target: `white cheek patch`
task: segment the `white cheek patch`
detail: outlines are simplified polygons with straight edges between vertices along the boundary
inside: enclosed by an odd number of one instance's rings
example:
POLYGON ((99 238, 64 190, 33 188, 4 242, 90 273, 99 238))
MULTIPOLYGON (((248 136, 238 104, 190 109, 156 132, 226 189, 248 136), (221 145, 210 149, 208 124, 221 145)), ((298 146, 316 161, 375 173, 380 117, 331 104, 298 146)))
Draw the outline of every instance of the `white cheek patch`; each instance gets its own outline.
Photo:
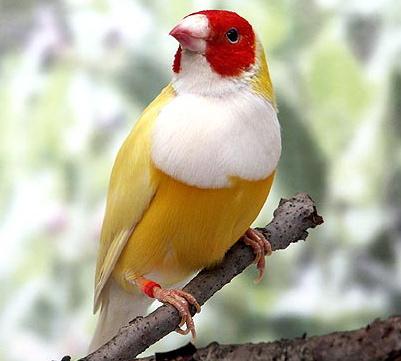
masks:
POLYGON ((211 66, 207 61, 204 55, 188 52, 184 49, 182 53, 180 73, 174 75, 172 85, 178 94, 196 94, 206 96, 220 97, 231 96, 232 94, 242 90, 249 90, 249 81, 255 74, 257 70, 254 66, 249 73, 245 72, 241 77, 223 77, 212 70, 211 66))
POLYGON ((242 91, 220 98, 190 94, 177 95, 161 112, 156 120, 153 134, 151 154, 155 166, 170 176, 184 183, 202 188, 222 188, 230 186, 230 177, 234 176, 247 180, 254 181, 264 179, 275 170, 281 153, 281 145, 280 128, 275 110, 268 102, 250 91, 242 91))

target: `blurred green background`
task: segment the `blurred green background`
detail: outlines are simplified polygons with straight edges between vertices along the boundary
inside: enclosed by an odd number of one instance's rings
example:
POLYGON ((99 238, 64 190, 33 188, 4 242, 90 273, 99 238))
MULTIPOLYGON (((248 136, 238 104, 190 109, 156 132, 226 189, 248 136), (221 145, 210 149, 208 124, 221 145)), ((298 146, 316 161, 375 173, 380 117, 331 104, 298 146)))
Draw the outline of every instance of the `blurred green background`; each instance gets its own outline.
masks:
MULTIPOLYGON (((308 242, 294 245, 270 258, 266 277, 260 286, 253 285, 256 269, 249 269, 210 301, 197 318, 199 346, 214 341, 229 343, 268 340, 356 328, 378 317, 401 313, 401 6, 400 0, 367 1, 357 0, 232 0, 228 1, 98 0, 0 0, 0 284, 0 360, 44 360, 59 359, 66 354, 77 356, 84 354, 95 325, 92 308, 94 264, 109 175, 117 150, 142 110, 171 79, 171 61, 178 44, 167 34, 176 22, 188 13, 207 8, 233 9, 248 19, 255 27, 265 45, 278 98, 283 135, 283 154, 273 192, 257 222, 266 223, 281 197, 288 197, 299 191, 307 191, 315 200, 327 223, 312 233, 308 242)), ((188 342, 189 338, 173 334, 150 350, 166 350, 188 342)))

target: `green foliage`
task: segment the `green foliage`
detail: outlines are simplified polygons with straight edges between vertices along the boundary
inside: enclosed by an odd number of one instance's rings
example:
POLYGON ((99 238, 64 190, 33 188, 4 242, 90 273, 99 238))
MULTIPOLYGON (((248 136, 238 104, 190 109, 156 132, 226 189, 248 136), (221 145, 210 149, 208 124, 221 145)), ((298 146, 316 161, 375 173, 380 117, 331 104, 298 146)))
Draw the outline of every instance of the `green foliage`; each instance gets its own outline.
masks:
POLYGON ((336 155, 352 139, 355 129, 362 120, 362 116, 369 102, 373 86, 368 82, 356 60, 343 44, 331 41, 324 37, 312 51, 310 55, 310 70, 306 73, 305 83, 310 95, 310 102, 313 106, 309 125, 315 133, 321 148, 329 155, 336 155), (324 133, 331 136, 321 137, 324 133))

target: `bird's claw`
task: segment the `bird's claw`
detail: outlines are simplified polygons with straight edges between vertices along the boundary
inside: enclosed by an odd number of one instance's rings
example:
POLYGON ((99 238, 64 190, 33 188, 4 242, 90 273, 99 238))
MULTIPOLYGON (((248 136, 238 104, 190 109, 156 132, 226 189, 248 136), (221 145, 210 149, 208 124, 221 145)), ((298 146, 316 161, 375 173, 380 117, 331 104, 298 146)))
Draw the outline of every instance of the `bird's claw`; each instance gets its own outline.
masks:
POLYGON ((195 298, 190 294, 184 291, 176 289, 165 289, 157 287, 153 292, 155 298, 161 302, 170 304, 177 309, 181 317, 180 323, 176 331, 180 334, 185 335, 191 332, 193 339, 196 337, 195 325, 189 309, 189 304, 195 306, 197 314, 200 312, 201 308, 199 304, 195 298), (186 329, 180 328, 186 323, 186 329))
POLYGON ((265 271, 265 255, 271 255, 272 251, 271 245, 270 245, 269 241, 265 238, 263 234, 253 229, 249 228, 246 232, 243 239, 245 244, 251 246, 255 254, 255 259, 254 263, 256 263, 259 274, 254 283, 259 283, 263 278, 265 271))

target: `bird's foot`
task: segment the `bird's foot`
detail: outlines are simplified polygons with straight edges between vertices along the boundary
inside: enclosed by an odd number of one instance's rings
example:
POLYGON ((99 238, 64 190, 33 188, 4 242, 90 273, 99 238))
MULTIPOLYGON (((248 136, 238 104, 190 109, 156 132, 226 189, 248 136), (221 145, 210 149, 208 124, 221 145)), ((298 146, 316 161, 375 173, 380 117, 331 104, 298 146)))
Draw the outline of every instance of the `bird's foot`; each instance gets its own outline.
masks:
POLYGON ((190 331, 194 339, 196 336, 195 325, 189 309, 189 305, 195 306, 197 314, 200 312, 201 308, 194 296, 184 291, 177 289, 165 289, 155 282, 143 277, 137 277, 134 282, 142 292, 148 296, 157 300, 165 304, 170 304, 177 309, 181 318, 179 326, 175 331, 186 336, 190 331), (186 323, 186 329, 180 328, 186 323))
POLYGON ((272 251, 271 245, 270 245, 269 241, 265 238, 263 234, 253 229, 249 228, 244 235, 243 239, 245 244, 251 246, 256 256, 255 261, 259 274, 254 283, 259 283, 262 279, 264 275, 265 271, 265 255, 271 255, 272 251))
POLYGON ((177 309, 181 317, 181 321, 178 328, 175 331, 181 334, 185 335, 191 332, 193 338, 195 338, 196 334, 194 322, 189 309, 189 304, 194 305, 198 314, 201 309, 200 305, 194 297, 190 294, 184 291, 177 289, 164 289, 160 287, 155 287, 153 290, 153 294, 154 298, 161 302, 170 304, 177 309), (186 329, 181 328, 185 323, 186 329))

